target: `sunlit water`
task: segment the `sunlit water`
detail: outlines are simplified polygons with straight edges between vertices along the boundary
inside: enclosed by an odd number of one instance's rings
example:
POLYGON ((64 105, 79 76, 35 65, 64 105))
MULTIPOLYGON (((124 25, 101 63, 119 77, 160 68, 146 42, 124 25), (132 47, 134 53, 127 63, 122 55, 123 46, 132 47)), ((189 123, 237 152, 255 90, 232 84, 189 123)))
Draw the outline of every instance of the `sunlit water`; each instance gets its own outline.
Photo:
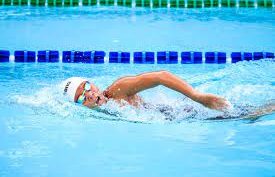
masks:
MULTIPOLYGON (((166 115, 153 108, 149 110, 137 109, 129 106, 121 107, 111 102, 102 107, 108 114, 88 109, 65 100, 58 85, 63 80, 72 76, 80 76, 88 78, 103 90, 119 77, 145 72, 165 69, 186 80, 198 90, 221 95, 229 100, 233 107, 230 114, 237 116, 243 111, 240 107, 251 106, 258 107, 275 100, 275 62, 268 60, 253 62, 241 62, 236 64, 218 65, 133 65, 106 64, 100 65, 72 64, 38 64, 0 63, 0 176, 57 176, 211 176, 275 176, 275 114, 249 119, 238 118, 226 120, 208 120, 206 119, 224 114, 206 108, 177 93, 162 87, 157 87, 140 94, 146 102, 156 105, 163 104, 173 108, 166 115), (192 107, 192 111, 185 110, 192 107)), ((134 51, 135 50, 203 50, 220 50, 228 52, 235 50, 260 51, 265 50, 274 51, 274 25, 274 12, 267 10, 244 9, 236 10, 171 10, 134 10, 121 8, 108 10, 108 8, 92 9, 58 9, 0 8, 0 30, 1 34, 0 47, 12 51, 18 49, 57 49, 61 50, 70 49, 82 50, 93 49, 134 51)))

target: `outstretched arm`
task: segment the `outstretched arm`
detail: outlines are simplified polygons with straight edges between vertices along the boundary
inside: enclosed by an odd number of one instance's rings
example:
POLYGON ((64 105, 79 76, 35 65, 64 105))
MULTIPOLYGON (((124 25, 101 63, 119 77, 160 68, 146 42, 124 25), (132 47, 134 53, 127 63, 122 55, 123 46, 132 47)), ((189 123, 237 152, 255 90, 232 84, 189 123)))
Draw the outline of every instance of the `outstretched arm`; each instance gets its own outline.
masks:
POLYGON ((214 120, 231 119, 256 119, 262 116, 269 115, 269 114, 273 114, 275 111, 275 103, 273 99, 270 103, 267 103, 262 106, 258 107, 248 106, 238 106, 238 110, 239 109, 242 111, 238 111, 236 115, 235 111, 234 114, 230 114, 230 112, 223 115, 218 116, 214 117, 207 118, 207 120, 214 120))
POLYGON ((275 103, 273 99, 273 102, 268 103, 256 109, 251 111, 246 115, 243 116, 243 118, 255 118, 266 115, 271 114, 275 111, 275 103))
POLYGON ((109 88, 114 94, 118 95, 122 94, 126 94, 127 96, 131 96, 137 93, 147 89, 162 85, 176 91, 181 93, 195 101, 200 103, 207 107, 220 110, 228 106, 225 99, 224 99, 212 94, 205 94, 195 90, 192 86, 182 79, 176 76, 169 72, 165 71, 159 71, 157 72, 152 72, 130 77, 125 77, 118 80, 111 86, 109 88))

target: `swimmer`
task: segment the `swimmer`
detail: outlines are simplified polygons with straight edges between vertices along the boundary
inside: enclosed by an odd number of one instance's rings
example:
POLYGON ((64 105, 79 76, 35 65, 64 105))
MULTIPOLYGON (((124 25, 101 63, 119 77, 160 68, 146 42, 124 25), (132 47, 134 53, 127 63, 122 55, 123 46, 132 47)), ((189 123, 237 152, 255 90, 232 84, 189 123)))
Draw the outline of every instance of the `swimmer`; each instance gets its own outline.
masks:
MULTIPOLYGON (((141 75, 123 77, 117 80, 105 90, 101 91, 94 83, 90 82, 86 79, 78 77, 72 77, 62 82, 61 86, 64 95, 68 97, 70 101, 80 104, 92 109, 97 108, 111 100, 115 100, 118 104, 123 105, 126 103, 135 107, 142 107, 148 109, 154 107, 161 112, 164 113, 168 120, 173 120, 174 118, 169 114, 169 110, 174 109, 165 105, 153 106, 144 102, 138 93, 157 86, 161 85, 178 92, 184 95, 208 108, 220 111, 224 114, 220 116, 209 118, 205 118, 210 120, 225 119, 234 119, 238 118, 250 119, 254 119, 261 116, 274 113, 275 109, 275 100, 272 100, 267 104, 260 107, 242 106, 237 109, 241 111, 237 114, 231 114, 232 108, 231 104, 226 99, 216 95, 208 93, 203 93, 193 88, 192 86, 182 79, 167 71, 159 71, 155 72, 151 72, 140 74, 141 75)), ((193 110, 190 108, 182 108, 188 112, 193 110)))
POLYGON ((151 88, 161 85, 178 92, 188 97, 194 101, 199 103, 208 108, 223 111, 230 108, 230 103, 226 99, 216 95, 208 93, 203 93, 193 88, 192 86, 182 79, 171 73, 167 71, 158 71, 156 72, 151 72, 140 74, 141 75, 123 77, 117 80, 105 90, 102 91, 93 83, 83 78, 77 77, 73 77, 66 80, 61 84, 64 91, 64 95, 67 95, 69 99, 73 102, 81 104, 89 108, 96 108, 106 103, 110 100, 115 100, 118 104, 122 105, 126 103, 135 107, 140 107, 146 105, 138 93, 151 88))

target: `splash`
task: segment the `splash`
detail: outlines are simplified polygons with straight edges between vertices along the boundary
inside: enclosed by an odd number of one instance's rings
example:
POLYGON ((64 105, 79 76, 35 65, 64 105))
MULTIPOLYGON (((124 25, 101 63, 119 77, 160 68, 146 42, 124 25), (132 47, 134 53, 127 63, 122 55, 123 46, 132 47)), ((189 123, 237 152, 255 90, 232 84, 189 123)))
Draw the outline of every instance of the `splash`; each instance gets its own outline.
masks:
MULTIPOLYGON (((27 95, 22 95, 18 94, 12 96, 13 103, 26 106, 31 108, 38 114, 49 114, 57 117, 66 118, 102 119, 106 120, 135 122, 146 123, 165 123, 202 120, 214 118, 238 118, 248 113, 253 109, 263 106, 271 100, 275 100, 275 80, 274 76, 275 62, 266 60, 267 61, 247 62, 241 62, 237 64, 231 65, 216 71, 190 77, 186 80, 202 92, 207 92, 220 95, 230 101, 232 105, 232 109, 225 113, 208 109, 184 96, 173 91, 169 91, 165 88, 160 87, 149 90, 141 94, 148 106, 140 108, 135 108, 131 106, 120 106, 113 101, 110 101, 99 109, 91 110, 77 104, 69 102, 65 99, 63 99, 62 94, 56 86, 50 86, 42 88, 33 94, 27 95)), ((93 80, 98 80, 98 78, 93 78, 93 80)))

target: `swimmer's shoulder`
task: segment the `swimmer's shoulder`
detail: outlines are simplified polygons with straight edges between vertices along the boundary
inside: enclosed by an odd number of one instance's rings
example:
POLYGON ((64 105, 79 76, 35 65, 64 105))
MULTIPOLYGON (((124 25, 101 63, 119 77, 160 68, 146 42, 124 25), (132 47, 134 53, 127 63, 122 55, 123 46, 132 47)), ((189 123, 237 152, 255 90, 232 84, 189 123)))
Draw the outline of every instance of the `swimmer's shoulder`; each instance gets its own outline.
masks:
MULTIPOLYGON (((128 76, 120 78, 115 81, 109 86, 104 90, 104 92, 108 97, 113 98, 118 98, 123 99, 127 97, 129 97, 129 87, 131 84, 131 76, 128 76)), ((131 96, 133 96, 132 94, 131 96)))

